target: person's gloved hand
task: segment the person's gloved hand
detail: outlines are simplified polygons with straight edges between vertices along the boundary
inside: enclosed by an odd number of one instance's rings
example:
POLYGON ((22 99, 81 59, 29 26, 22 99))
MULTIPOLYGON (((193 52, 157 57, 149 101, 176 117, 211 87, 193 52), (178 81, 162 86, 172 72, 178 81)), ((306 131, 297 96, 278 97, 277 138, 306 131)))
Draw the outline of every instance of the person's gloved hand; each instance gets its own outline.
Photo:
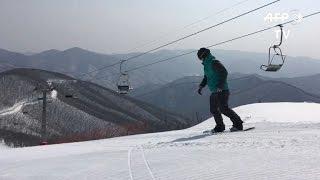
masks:
POLYGON ((200 95, 202 95, 202 91, 203 87, 201 86, 199 86, 198 93, 200 95))

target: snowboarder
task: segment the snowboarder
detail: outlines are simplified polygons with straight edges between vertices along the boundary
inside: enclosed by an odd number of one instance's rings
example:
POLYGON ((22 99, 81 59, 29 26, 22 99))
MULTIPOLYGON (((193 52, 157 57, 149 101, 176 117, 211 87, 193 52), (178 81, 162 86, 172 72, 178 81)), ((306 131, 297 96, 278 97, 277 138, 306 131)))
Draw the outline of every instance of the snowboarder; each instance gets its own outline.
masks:
POLYGON ((202 96, 202 90, 207 84, 212 94, 211 94, 210 98, 210 111, 214 117, 216 124, 215 128, 211 130, 213 133, 218 132, 223 132, 225 129, 225 127, 221 113, 229 117, 233 124, 233 125, 230 131, 243 131, 243 122, 239 116, 231 109, 229 108, 228 103, 229 96, 230 94, 227 81, 227 77, 228 73, 227 71, 220 61, 216 60, 214 56, 213 56, 208 48, 202 48, 198 51, 197 55, 199 59, 202 63, 204 67, 204 78, 199 86, 198 93, 202 96))

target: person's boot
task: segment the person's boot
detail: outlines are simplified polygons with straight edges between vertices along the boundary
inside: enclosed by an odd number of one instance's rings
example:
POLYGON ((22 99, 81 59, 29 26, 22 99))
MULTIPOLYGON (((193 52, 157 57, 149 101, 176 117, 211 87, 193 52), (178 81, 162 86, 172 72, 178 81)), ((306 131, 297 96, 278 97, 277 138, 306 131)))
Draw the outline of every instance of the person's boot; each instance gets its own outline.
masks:
POLYGON ((243 123, 241 122, 242 123, 233 124, 232 128, 230 128, 230 131, 233 132, 238 131, 242 131, 243 129, 243 123))
POLYGON ((223 132, 225 129, 225 125, 224 124, 222 125, 216 125, 214 129, 211 130, 212 133, 216 133, 223 132))

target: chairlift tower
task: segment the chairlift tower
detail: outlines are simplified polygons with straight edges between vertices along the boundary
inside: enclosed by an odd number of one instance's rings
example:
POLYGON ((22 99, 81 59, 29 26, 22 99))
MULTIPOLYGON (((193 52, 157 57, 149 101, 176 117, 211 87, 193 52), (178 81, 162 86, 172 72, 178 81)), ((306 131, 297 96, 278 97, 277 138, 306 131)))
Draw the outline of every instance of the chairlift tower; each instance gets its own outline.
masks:
POLYGON ((39 85, 39 87, 36 87, 35 91, 36 90, 40 90, 42 93, 42 97, 40 98, 38 98, 38 100, 42 100, 42 106, 41 123, 41 140, 40 145, 46 145, 48 144, 47 139, 47 118, 46 114, 47 104, 47 93, 52 91, 53 89, 53 87, 52 82, 48 81, 47 80, 46 85, 39 85))

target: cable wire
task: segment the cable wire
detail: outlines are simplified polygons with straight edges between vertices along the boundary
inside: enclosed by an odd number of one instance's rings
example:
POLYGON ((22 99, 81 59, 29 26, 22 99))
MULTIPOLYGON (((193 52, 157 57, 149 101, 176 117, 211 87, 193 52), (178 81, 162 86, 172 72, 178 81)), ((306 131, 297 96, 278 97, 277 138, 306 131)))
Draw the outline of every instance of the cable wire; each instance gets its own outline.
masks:
MULTIPOLYGON (((210 45, 205 48, 210 48, 224 44, 237 40, 242 39, 246 37, 250 36, 275 28, 276 28, 280 25, 274 25, 276 26, 271 26, 264 29, 260 30, 250 33, 234 38, 224 41, 211 45, 210 45)), ((197 52, 197 50, 194 50, 192 51, 178 55, 168 58, 158 61, 148 64, 136 67, 129 70, 127 71, 129 72, 149 66, 160 63, 172 60, 172 59, 176 59, 176 58, 191 54, 197 52)), ((320 14, 320 11, 301 17, 304 19, 320 14)), ((281 24, 282 25, 291 24, 289 23, 295 22, 295 20, 291 20, 281 24)))
POLYGON ((144 47, 148 45, 149 45, 153 44, 161 39, 165 38, 166 37, 174 32, 178 32, 193 26, 210 18, 216 16, 233 8, 243 4, 251 0, 244 0, 239 2, 238 2, 234 4, 229 7, 227 7, 215 13, 202 18, 195 21, 191 23, 176 29, 176 30, 165 33, 160 33, 163 34, 159 36, 155 39, 148 42, 144 44, 128 50, 128 52, 139 49, 139 48, 144 47))
MULTIPOLYGON (((145 55, 149 53, 160 49, 176 43, 204 32, 216 27, 220 26, 228 22, 232 21, 241 17, 249 14, 264 8, 274 4, 281 1, 282 0, 277 0, 259 7, 241 14, 226 20, 211 26, 198 31, 170 42, 147 51, 133 56, 123 60, 122 61, 129 61, 145 55)), ((110 65, 104 66, 102 67, 87 73, 82 74, 84 75, 90 74, 94 72, 95 72, 112 67, 121 63, 121 61, 118 62, 110 65)))
MULTIPOLYGON (((260 30, 250 33, 234 38, 224 41, 208 46, 205 48, 210 48, 221 45, 227 43, 244 38, 250 36, 275 28, 276 28, 280 25, 274 25, 276 26, 271 26, 264 29, 260 30)), ((197 50, 194 50, 192 51, 178 55, 171 57, 158 61, 144 65, 133 68, 128 70, 127 72, 131 72, 142 68, 154 65, 160 63, 168 61, 184 56, 197 52, 197 50)), ((307 15, 302 17, 304 19, 320 14, 320 11, 307 15)), ((284 26, 285 25, 295 22, 297 20, 291 20, 281 24, 279 24, 284 26)), ((106 77, 104 75, 103 77, 93 78, 96 79, 101 79, 106 77)), ((114 75, 116 75, 115 73, 114 75)))
MULTIPOLYGON (((210 48, 221 45, 227 43, 244 38, 250 36, 275 28, 276 28, 280 25, 274 25, 276 26, 271 26, 264 29, 260 30, 250 33, 234 38, 224 41, 208 46, 205 48, 210 48)), ((144 65, 133 68, 128 70, 127 72, 131 72, 139 69, 154 65, 160 63, 168 61, 184 56, 197 52, 197 50, 194 50, 192 51, 178 55, 171 57, 158 61, 144 65)), ((320 14, 320 11, 318 11, 302 17, 302 19, 304 19, 320 14)), ((291 20, 281 24, 283 26, 294 22, 297 20, 291 20)), ((93 78, 97 80, 105 78, 107 76, 103 76, 99 77, 93 78)), ((119 73, 114 74, 108 75, 108 77, 115 75, 119 75, 119 73)))
POLYGON ((131 57, 126 59, 125 61, 128 61, 137 58, 154 51, 158 50, 162 48, 178 42, 183 40, 201 33, 207 31, 211 29, 219 26, 231 21, 239 18, 246 15, 254 12, 271 5, 276 3, 282 0, 277 0, 272 2, 254 9, 241 14, 229 19, 216 24, 198 31, 194 33, 188 35, 180 38, 178 39, 165 44, 157 47, 150 50, 131 57))

